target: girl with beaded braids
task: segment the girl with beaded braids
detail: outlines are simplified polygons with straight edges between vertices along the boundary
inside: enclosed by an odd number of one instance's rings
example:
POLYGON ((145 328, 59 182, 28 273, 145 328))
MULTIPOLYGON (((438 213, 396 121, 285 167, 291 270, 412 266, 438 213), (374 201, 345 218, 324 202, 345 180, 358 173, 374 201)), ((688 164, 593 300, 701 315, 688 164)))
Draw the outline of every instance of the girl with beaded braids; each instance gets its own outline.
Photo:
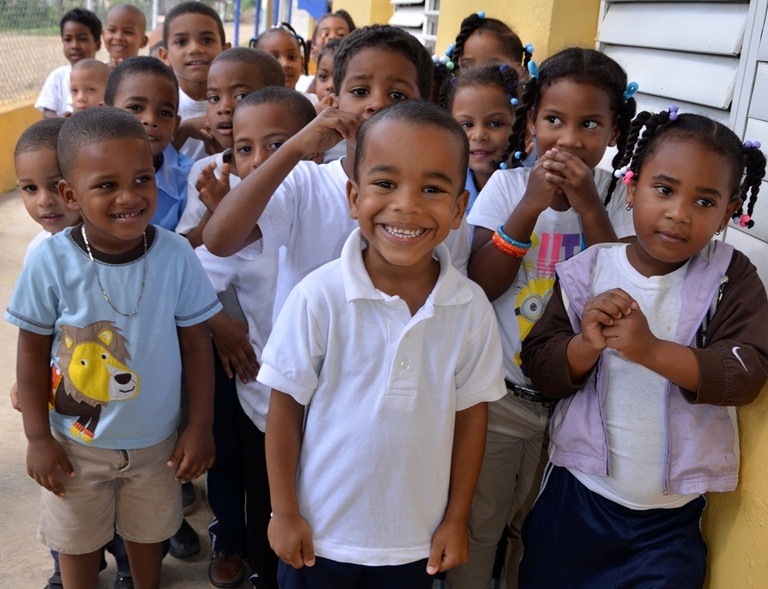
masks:
POLYGON ((506 64, 514 67, 523 72, 533 54, 533 46, 529 44, 524 46, 517 34, 505 23, 497 19, 486 17, 484 10, 470 15, 462 21, 456 40, 446 52, 457 71, 471 66, 498 65, 506 64))
POLYGON ((299 35, 289 23, 283 22, 266 31, 257 37, 250 40, 249 46, 265 51, 277 59, 285 72, 285 86, 289 88, 294 89, 301 74, 306 74, 309 56, 307 42, 299 35))
POLYGON ((557 266, 558 282, 543 315, 525 340, 522 350, 523 367, 540 393, 559 401, 552 416, 550 460, 543 488, 523 527, 524 554, 520 567, 520 588, 603 587, 667 587, 701 589, 706 574, 706 548, 699 529, 706 493, 732 491, 738 483, 739 455, 735 407, 752 402, 768 379, 768 300, 762 283, 748 258, 724 242, 712 239, 736 216, 747 228, 767 162, 756 143, 742 143, 730 129, 704 116, 678 113, 675 107, 657 114, 641 113, 633 127, 627 167, 620 170, 627 188, 626 205, 633 213, 637 240, 630 244, 604 244, 593 247, 557 266), (747 213, 742 213, 742 201, 748 200, 747 213))
POLYGON ((610 172, 597 168, 608 146, 619 144, 621 153, 636 106, 623 69, 611 59, 593 50, 576 48, 563 50, 542 63, 540 71, 531 63, 532 79, 528 81, 515 113, 512 136, 521 153, 527 132, 534 136, 538 159, 532 168, 500 169, 492 175, 478 197, 467 220, 475 228, 468 275, 482 287, 493 304, 501 329, 508 394, 490 405, 485 456, 470 515, 470 561, 448 575, 450 589, 488 586, 497 546, 509 519, 511 554, 507 561, 507 577, 515 587, 522 521, 533 500, 546 459, 545 444, 551 401, 537 390, 520 367, 520 344, 540 316, 554 286, 555 266, 593 244, 629 238, 634 234, 631 215, 624 207, 623 194, 605 207, 602 200, 614 178, 610 172))
POLYGON ((469 141, 470 154, 466 188, 470 195, 467 207, 467 215, 471 209, 480 190, 484 187, 496 168, 507 143, 507 137, 511 131, 514 114, 514 108, 518 101, 519 78, 517 70, 507 65, 470 68, 464 71, 448 85, 447 108, 453 117, 464 130, 469 141))

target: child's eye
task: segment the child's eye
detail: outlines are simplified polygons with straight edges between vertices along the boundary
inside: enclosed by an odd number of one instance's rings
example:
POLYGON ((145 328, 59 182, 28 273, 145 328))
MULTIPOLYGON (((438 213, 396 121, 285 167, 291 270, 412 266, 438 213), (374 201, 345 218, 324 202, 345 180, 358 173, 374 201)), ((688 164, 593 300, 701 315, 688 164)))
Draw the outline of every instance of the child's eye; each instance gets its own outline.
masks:
POLYGON ((317 75, 318 80, 322 81, 323 82, 327 81, 328 77, 328 75, 324 73, 317 75))
POLYGON ((695 201, 696 205, 705 208, 713 207, 717 205, 715 202, 707 198, 700 198, 695 201))
POLYGON ((561 119, 560 121, 559 117, 553 116, 547 116, 545 120, 551 124, 554 125, 560 125, 561 123, 561 119))
POLYGON ((466 121, 465 122, 461 122, 460 125, 463 129, 467 130, 472 128, 473 126, 472 122, 466 121))
POLYGON ((239 101, 246 97, 249 94, 246 92, 241 92, 234 95, 234 97, 235 101, 239 101))
POLYGON ((589 129, 593 129, 598 127, 598 123, 595 121, 591 120, 589 121, 584 121, 582 124, 583 128, 589 129))
POLYGON ((37 185, 31 184, 27 185, 25 185, 21 186, 21 190, 30 194, 35 194, 38 190, 38 189, 37 185))
POLYGON ((173 44, 179 47, 183 47, 186 45, 187 41, 188 40, 184 39, 178 38, 180 39, 176 39, 173 44))
POLYGON ((387 190, 392 189, 396 187, 395 183, 387 180, 379 180, 372 182, 373 185, 387 190))
POLYGON ((444 189, 438 186, 430 185, 431 186, 426 186, 423 188, 423 192, 430 194, 442 194, 446 192, 444 189))
POLYGON ((109 181, 111 182, 104 182, 98 185, 97 186, 98 189, 107 190, 111 190, 115 188, 116 188, 117 184, 114 182, 109 181))
POLYGON ((672 192, 671 188, 665 185, 658 185, 654 187, 658 193, 664 196, 669 196, 673 193, 672 192))
POLYGON ((250 146, 246 145, 241 145, 243 146, 239 146, 236 148, 236 152, 241 154, 246 155, 250 154, 252 150, 250 146))
POLYGON ((126 111, 127 110, 136 113, 138 113, 142 111, 142 107, 139 105, 133 104, 129 104, 124 107, 126 111))
POLYGON ((268 149, 271 151, 275 151, 280 148, 283 144, 285 142, 281 141, 276 141, 269 144, 268 149))
POLYGON ((220 97, 216 95, 211 95, 207 97, 207 101, 210 103, 217 103, 220 99, 220 97))
POLYGON ((357 97, 364 97, 368 95, 370 91, 366 88, 357 87, 359 88, 354 88, 350 90, 351 94, 357 97))
POLYGON ((217 39, 211 36, 207 36, 209 37, 204 37, 201 41, 203 44, 210 45, 215 43, 217 39))
POLYGON ((138 177, 137 177, 134 182, 137 185, 142 185, 152 181, 152 176, 150 175, 143 175, 138 177))
POLYGON ((408 96, 404 93, 399 91, 394 91, 390 93, 390 96, 393 100, 398 101, 407 100, 408 96))
POLYGON ((175 116, 175 112, 166 110, 160 110, 160 115, 165 118, 174 118, 175 116))
POLYGON ((494 120, 489 123, 490 128, 500 128, 504 126, 504 124, 503 122, 498 120, 494 120))

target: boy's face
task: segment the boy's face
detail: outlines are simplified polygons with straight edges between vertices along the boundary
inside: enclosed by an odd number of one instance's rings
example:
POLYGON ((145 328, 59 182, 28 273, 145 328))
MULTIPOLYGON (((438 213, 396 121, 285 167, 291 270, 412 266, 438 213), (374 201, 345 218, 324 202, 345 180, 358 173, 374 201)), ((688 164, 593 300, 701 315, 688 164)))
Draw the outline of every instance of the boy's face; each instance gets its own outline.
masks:
POLYGON ((128 252, 142 242, 144 232, 155 211, 157 198, 157 190, 150 147, 145 139, 119 139, 88 145, 80 148, 68 179, 59 182, 59 192, 70 209, 81 214, 89 241, 95 249, 107 254, 118 254, 128 252))
POLYGON ((206 84, 208 73, 212 61, 225 47, 220 36, 217 23, 210 17, 203 14, 187 13, 178 16, 170 23, 168 32, 167 47, 160 49, 160 57, 172 68, 180 83, 188 82, 192 84, 206 84))
POLYGON ((79 112, 79 111, 98 106, 104 99, 106 84, 106 80, 95 70, 86 69, 82 70, 73 70, 70 76, 70 88, 72 96, 74 112, 79 112))
POLYGON ((180 120, 177 114, 178 95, 173 84, 163 76, 151 73, 125 75, 115 95, 113 106, 130 112, 142 122, 149 138, 153 157, 159 155, 170 143, 177 129, 180 120))
POLYGON ((401 120, 383 120, 366 135, 366 149, 363 159, 357 163, 356 179, 348 182, 347 189, 352 219, 357 219, 369 247, 365 256, 366 268, 371 272, 393 266, 411 267, 416 271, 429 265, 434 248, 446 238, 451 230, 460 227, 468 196, 461 181, 462 173, 457 162, 461 161, 461 144, 449 131, 430 125, 414 124, 401 120))
POLYGON ((421 97, 418 87, 416 66, 399 52, 377 47, 362 49, 348 61, 345 75, 338 93, 339 109, 345 111, 359 114, 366 120, 378 111, 399 101, 421 97))
POLYGON ((319 101, 321 101, 330 94, 334 92, 333 71, 333 65, 334 57, 330 52, 323 55, 319 61, 316 74, 316 95, 319 101))
POLYGON ((207 100, 207 119, 212 134, 224 148, 231 148, 233 139, 233 116, 236 107, 240 100, 252 92, 263 87, 263 83, 259 72, 253 65, 233 60, 217 61, 210 69, 208 77, 207 100))
POLYGON ((102 33, 104 45, 110 56, 112 62, 115 66, 123 60, 138 55, 140 49, 147 45, 148 39, 145 33, 145 24, 141 16, 134 11, 123 7, 119 7, 108 12, 106 25, 102 33))
POLYGON ((79 212, 68 209, 58 192, 58 184, 61 179, 57 152, 54 148, 44 150, 21 153, 15 158, 15 167, 24 205, 28 213, 34 221, 41 225, 43 229, 52 233, 56 233, 78 222, 80 218, 79 212))
POLYGON ((84 24, 74 21, 68 21, 64 24, 61 38, 62 38, 63 51, 64 55, 72 65, 85 58, 93 58, 100 47, 100 41, 94 38, 89 28, 84 24))
POLYGON ((272 103, 263 103, 257 105, 242 107, 235 112, 234 123, 234 132, 233 153, 237 174, 243 179, 270 157, 280 146, 301 129, 301 125, 297 121, 292 109, 284 105, 272 103))

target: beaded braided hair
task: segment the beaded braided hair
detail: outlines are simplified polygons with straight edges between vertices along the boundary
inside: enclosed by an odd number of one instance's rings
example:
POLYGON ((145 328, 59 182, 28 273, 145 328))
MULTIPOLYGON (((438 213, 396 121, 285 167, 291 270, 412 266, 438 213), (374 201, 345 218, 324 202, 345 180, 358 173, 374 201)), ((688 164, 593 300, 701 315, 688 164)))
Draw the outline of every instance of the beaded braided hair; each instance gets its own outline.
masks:
POLYGON ((249 42, 249 47, 254 48, 258 48, 259 42, 267 36, 276 32, 281 32, 293 38, 298 46, 301 57, 301 73, 306 75, 309 61, 309 49, 308 44, 304 38, 296 32, 289 22, 283 22, 272 27, 257 37, 252 38, 249 42))
POLYGON ((506 24, 500 20, 488 17, 482 12, 470 14, 462 21, 459 32, 452 47, 446 52, 458 71, 466 40, 474 33, 478 31, 491 34, 497 38, 502 46, 507 50, 513 64, 520 65, 526 67, 532 56, 533 48, 530 44, 524 46, 518 35, 506 24))
MULTIPOLYGON (((529 119, 535 119, 537 109, 543 92, 555 82, 566 79, 581 84, 589 84, 606 92, 610 98, 611 109, 614 114, 614 125, 618 131, 617 146, 618 151, 612 162, 614 168, 619 168, 627 147, 631 123, 636 111, 636 100, 631 96, 627 99, 628 85, 626 73, 616 61, 602 53, 595 50, 575 47, 563 50, 545 60, 538 68, 533 62, 529 65, 529 70, 533 72, 526 84, 515 112, 515 119, 507 148, 502 155, 502 162, 513 167, 521 166, 527 155, 526 146, 529 119)), ((617 180, 615 176, 611 181, 604 204, 608 205, 617 180)))
POLYGON ((766 158, 760 149, 759 142, 742 142, 734 132, 724 125, 705 116, 694 114, 677 114, 677 107, 670 107, 670 109, 655 114, 645 111, 638 114, 632 125, 625 155, 619 163, 615 176, 625 175, 632 179, 636 179, 642 170, 644 162, 653 155, 660 144, 666 140, 694 141, 727 159, 731 167, 732 187, 731 200, 741 200, 742 204, 733 214, 733 219, 739 219, 742 227, 752 228, 755 222, 751 219, 762 180, 765 175, 766 158))

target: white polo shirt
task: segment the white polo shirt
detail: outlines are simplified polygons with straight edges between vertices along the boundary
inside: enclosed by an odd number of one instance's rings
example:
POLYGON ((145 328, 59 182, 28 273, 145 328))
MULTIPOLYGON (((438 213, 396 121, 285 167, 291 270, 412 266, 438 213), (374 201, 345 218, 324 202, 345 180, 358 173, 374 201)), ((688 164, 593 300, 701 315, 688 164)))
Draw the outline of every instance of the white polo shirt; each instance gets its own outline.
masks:
POLYGON ((441 244, 434 252, 441 266, 438 282, 422 307, 412 316, 404 300, 376 290, 362 262, 363 236, 357 228, 346 241, 340 258, 311 273, 290 293, 264 351, 258 381, 292 396, 307 409, 297 480, 300 510, 312 529, 315 553, 334 560, 375 566, 404 564, 428 557, 432 535, 442 520, 447 507, 455 414, 478 403, 497 400, 505 394, 500 343, 494 312, 482 290, 450 265, 447 248, 441 244))
POLYGON ((47 77, 39 96, 34 106, 43 113, 45 109, 53 111, 60 116, 73 112, 73 107, 70 83, 70 78, 72 67, 71 63, 54 69, 47 77))

